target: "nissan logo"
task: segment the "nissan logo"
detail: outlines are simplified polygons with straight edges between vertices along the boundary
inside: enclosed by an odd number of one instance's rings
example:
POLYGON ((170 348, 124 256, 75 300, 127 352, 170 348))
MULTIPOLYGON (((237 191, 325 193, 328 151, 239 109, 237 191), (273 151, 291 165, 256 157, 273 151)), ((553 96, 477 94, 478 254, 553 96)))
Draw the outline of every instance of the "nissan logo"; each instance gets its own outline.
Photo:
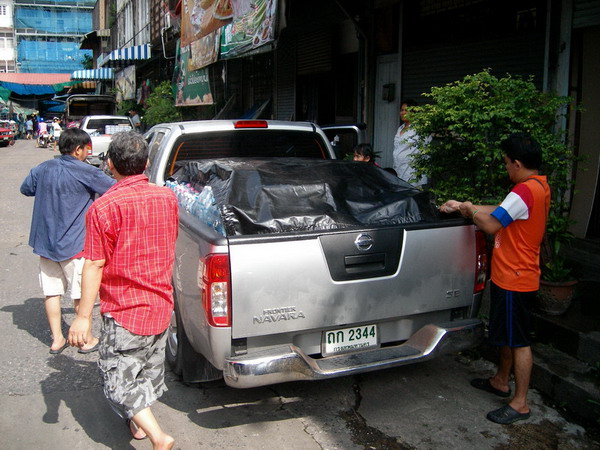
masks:
POLYGON ((355 239, 354 243, 357 249, 361 251, 366 251, 370 250, 373 246, 373 239, 370 235, 366 234, 361 234, 355 239))

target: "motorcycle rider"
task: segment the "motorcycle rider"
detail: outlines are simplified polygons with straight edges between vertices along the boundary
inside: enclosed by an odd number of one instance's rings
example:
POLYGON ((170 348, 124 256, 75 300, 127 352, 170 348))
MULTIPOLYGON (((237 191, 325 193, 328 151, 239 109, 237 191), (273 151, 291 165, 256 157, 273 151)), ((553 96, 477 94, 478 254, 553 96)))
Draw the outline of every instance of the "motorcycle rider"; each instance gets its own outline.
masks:
POLYGON ((39 121, 38 124, 38 147, 47 147, 49 138, 48 130, 46 121, 45 123, 42 117, 39 121))
POLYGON ((58 117, 54 117, 51 125, 53 128, 53 148, 55 152, 57 149, 57 143, 59 139, 60 135, 62 131, 62 128, 60 124, 60 120, 58 117))

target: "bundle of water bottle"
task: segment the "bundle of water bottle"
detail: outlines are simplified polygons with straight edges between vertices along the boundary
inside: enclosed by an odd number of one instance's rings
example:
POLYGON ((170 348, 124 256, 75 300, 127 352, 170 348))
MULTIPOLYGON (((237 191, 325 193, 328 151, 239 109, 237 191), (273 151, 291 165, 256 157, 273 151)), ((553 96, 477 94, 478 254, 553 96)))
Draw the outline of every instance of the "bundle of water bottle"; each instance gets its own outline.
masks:
POLYGON ((226 235, 222 219, 211 186, 204 186, 200 192, 191 183, 180 183, 167 179, 166 186, 172 190, 176 195, 180 206, 186 210, 190 214, 198 219, 225 237, 226 235))

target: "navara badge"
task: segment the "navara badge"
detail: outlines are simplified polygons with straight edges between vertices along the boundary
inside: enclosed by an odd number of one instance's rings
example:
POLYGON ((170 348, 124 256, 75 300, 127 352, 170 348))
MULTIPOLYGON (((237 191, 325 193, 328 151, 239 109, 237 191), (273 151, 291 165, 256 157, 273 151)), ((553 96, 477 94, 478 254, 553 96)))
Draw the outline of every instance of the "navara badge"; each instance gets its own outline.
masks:
POLYGON ((354 243, 357 249, 361 251, 366 251, 370 250, 373 246, 373 239, 370 235, 366 234, 361 234, 355 239, 354 243))

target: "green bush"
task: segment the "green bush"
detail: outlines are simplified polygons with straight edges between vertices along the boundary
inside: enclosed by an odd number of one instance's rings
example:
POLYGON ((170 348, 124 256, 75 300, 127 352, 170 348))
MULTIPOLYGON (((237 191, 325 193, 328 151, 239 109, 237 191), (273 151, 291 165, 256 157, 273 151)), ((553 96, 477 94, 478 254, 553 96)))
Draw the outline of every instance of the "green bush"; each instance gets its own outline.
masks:
POLYGON ((138 106, 135 100, 124 100, 117 104, 117 108, 116 111, 117 115, 123 115, 128 116, 130 110, 135 109, 140 115, 144 114, 139 105, 138 106))
POLYGON ((158 85, 149 96, 146 104, 146 108, 143 121, 148 127, 150 127, 156 124, 174 122, 181 120, 181 116, 175 105, 175 101, 173 96, 171 84, 169 81, 164 81, 158 85))
POLYGON ((421 137, 420 154, 413 159, 418 176, 426 174, 432 182, 432 190, 442 202, 451 198, 489 204, 497 203, 505 197, 510 185, 504 166, 500 142, 513 132, 529 132, 540 144, 543 151, 543 172, 549 176, 555 207, 564 212, 567 191, 571 184, 570 174, 574 158, 571 148, 565 144, 564 135, 556 130, 555 124, 560 114, 564 114, 571 99, 539 91, 530 79, 508 76, 499 79, 486 70, 442 87, 435 87, 423 95, 430 99, 431 103, 410 109, 411 125, 421 137), (425 139, 429 136, 434 137, 428 144, 425 139))

